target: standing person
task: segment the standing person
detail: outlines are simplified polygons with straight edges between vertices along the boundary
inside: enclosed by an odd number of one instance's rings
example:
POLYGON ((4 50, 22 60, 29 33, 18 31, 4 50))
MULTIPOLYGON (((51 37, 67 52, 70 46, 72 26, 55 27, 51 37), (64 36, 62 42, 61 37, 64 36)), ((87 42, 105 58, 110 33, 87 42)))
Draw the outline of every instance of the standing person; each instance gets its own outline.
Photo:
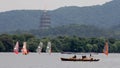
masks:
POLYGON ((90 57, 92 57, 91 53, 90 52, 90 57))

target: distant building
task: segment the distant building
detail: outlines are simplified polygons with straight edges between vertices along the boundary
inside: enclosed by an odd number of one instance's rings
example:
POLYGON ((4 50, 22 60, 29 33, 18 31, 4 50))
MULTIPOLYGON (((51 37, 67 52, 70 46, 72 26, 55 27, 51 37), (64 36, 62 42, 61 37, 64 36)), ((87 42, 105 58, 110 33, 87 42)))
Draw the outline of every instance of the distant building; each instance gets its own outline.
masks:
POLYGON ((42 15, 41 16, 40 26, 40 30, 42 30, 50 28, 51 21, 50 16, 47 12, 48 11, 43 11, 42 15))

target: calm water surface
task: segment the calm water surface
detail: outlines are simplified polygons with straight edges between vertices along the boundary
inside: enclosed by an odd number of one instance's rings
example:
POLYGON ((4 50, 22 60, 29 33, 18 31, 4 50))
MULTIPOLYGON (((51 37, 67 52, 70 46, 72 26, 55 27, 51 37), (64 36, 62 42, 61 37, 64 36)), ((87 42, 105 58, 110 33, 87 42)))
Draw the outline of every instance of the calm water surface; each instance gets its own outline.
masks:
MULTIPOLYGON (((103 54, 94 55, 94 58, 98 58, 101 60, 97 62, 85 62, 79 61, 75 62, 69 61, 62 61, 61 62, 60 57, 70 57, 74 56, 71 54, 67 54, 53 53, 50 55, 45 53, 39 54, 35 53, 31 53, 28 55, 22 55, 21 53, 17 55, 16 55, 13 53, 0 53, 0 68, 120 68, 120 54, 109 54, 109 56, 106 56, 103 54)), ((82 57, 80 56, 82 55, 77 55, 78 58, 82 57)))

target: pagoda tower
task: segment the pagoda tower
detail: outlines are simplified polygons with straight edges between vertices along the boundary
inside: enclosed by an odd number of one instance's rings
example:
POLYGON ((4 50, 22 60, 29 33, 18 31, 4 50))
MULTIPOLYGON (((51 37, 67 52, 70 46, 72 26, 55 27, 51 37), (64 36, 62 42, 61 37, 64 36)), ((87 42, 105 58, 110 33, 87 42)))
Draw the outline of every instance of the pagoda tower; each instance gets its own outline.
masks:
POLYGON ((51 21, 50 16, 46 10, 44 10, 41 16, 40 21, 40 30, 49 29, 50 27, 51 21))

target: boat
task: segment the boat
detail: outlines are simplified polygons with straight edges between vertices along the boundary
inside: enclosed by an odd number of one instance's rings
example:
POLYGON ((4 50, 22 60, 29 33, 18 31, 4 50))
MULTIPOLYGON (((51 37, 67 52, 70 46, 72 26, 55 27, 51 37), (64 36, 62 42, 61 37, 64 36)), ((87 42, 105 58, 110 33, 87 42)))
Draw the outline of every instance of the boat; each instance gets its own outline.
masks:
POLYGON ((82 58, 73 58, 75 57, 69 58, 59 58, 63 61, 99 61, 100 59, 87 58, 86 56, 82 56, 82 58))
POLYGON ((61 52, 61 54, 73 54, 73 52, 61 52))
POLYGON ((90 58, 82 59, 70 58, 61 58, 62 61, 99 61, 101 59, 96 59, 90 58))
POLYGON ((17 54, 19 53, 19 44, 17 40, 15 47, 14 48, 14 53, 17 54))
POLYGON ((46 53, 52 54, 51 53, 51 42, 48 42, 46 49, 46 53))
POLYGON ((43 44, 44 43, 40 42, 38 48, 35 50, 40 54, 42 50, 43 44))
POLYGON ((108 42, 106 41, 103 51, 104 54, 108 56, 108 49, 109 45, 108 47, 108 42))
POLYGON ((27 43, 26 45, 26 42, 23 42, 23 48, 21 50, 23 55, 27 55, 29 52, 26 47, 27 43))

